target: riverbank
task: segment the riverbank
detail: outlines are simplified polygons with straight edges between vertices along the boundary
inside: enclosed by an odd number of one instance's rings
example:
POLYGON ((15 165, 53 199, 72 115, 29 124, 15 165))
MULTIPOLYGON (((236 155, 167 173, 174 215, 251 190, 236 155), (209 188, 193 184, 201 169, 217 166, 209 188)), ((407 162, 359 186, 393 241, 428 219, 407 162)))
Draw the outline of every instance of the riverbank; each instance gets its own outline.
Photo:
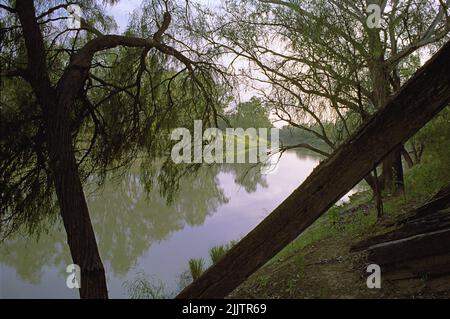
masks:
POLYGON ((450 289, 448 281, 440 283, 439 279, 423 278, 399 282, 383 280, 381 289, 368 289, 366 283, 368 275, 366 268, 369 263, 364 253, 350 252, 350 248, 357 243, 372 236, 391 230, 395 223, 413 213, 414 208, 421 206, 439 190, 450 182, 450 162, 447 149, 439 147, 440 143, 436 143, 424 156, 422 161, 407 171, 405 177, 406 194, 398 195, 384 194, 384 216, 378 220, 371 193, 366 190, 353 195, 348 202, 341 206, 335 206, 320 218, 308 229, 230 295, 231 298, 431 298, 450 297, 450 289))
POLYGON ((367 193, 361 193, 352 198, 351 203, 345 205, 338 211, 342 214, 338 219, 333 211, 324 216, 318 223, 286 248, 266 265, 248 279, 244 284, 231 294, 231 298, 386 298, 450 297, 450 292, 447 285, 443 287, 444 291, 435 288, 437 284, 425 278, 399 284, 382 280, 382 289, 368 289, 366 285, 367 274, 365 269, 369 263, 364 253, 351 252, 350 248, 357 243, 369 237, 386 232, 400 219, 407 217, 410 211, 421 203, 420 199, 401 203, 397 197, 386 202, 387 214, 380 220, 376 220, 376 212, 370 203, 364 202, 356 206, 353 202, 362 201, 367 197, 367 193))

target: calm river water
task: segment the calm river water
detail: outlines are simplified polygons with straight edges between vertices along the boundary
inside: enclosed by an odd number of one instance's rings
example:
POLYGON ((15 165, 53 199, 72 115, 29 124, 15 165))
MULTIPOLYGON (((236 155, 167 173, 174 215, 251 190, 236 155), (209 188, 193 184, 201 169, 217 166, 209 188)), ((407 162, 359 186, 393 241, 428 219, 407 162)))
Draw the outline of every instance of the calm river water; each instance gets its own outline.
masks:
MULTIPOLYGON (((129 298, 125 284, 143 276, 163 284, 168 292, 176 292, 179 288, 179 276, 186 270, 189 258, 203 258, 208 261, 208 250, 212 247, 240 239, 259 223, 307 177, 318 163, 320 159, 291 151, 284 154, 275 173, 263 176, 240 168, 202 169, 198 176, 182 182, 181 190, 171 205, 167 205, 157 191, 145 192, 139 174, 129 174, 117 181, 107 183, 102 190, 87 196, 102 259, 106 268, 110 298, 129 298)), ((0 298, 78 298, 78 292, 66 287, 66 266, 71 263, 61 223, 56 223, 37 237, 19 234, 0 246, 0 298)))

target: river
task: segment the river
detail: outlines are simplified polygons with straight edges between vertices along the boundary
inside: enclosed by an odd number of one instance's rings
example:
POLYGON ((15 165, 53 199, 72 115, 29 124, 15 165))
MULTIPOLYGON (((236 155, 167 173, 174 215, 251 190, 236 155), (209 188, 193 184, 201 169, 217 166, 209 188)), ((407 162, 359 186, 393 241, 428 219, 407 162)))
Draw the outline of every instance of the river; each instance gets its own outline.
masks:
MULTIPOLYGON (((102 189, 88 194, 88 202, 101 255, 106 269, 109 294, 111 298, 129 298, 127 284, 144 277, 163 286, 166 292, 172 295, 179 290, 180 275, 187 270, 189 258, 202 258, 209 261, 208 252, 211 247, 228 243, 243 237, 260 222, 297 187, 301 184, 319 162, 319 158, 292 151, 282 156, 273 174, 265 175, 237 168, 202 168, 196 176, 182 181, 180 190, 169 206, 156 189, 146 193, 139 173, 130 173, 112 181, 108 181, 102 189)), ((0 246, 0 298, 78 298, 78 291, 66 288, 66 266, 71 264, 62 224, 58 221, 51 224, 37 236, 19 233, 0 246)))

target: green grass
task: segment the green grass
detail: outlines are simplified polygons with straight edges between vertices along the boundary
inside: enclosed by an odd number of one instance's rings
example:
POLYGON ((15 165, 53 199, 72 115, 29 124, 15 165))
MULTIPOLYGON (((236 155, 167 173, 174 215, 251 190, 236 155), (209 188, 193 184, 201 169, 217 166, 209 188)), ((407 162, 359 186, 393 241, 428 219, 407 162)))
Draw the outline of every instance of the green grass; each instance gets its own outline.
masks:
MULTIPOLYGON (((368 210, 364 212, 360 209, 348 216, 343 217, 343 213, 351 208, 358 207, 363 204, 369 205, 373 202, 370 190, 353 195, 349 202, 341 206, 334 206, 322 216, 302 234, 273 258, 269 263, 277 262, 281 262, 294 254, 298 253, 303 249, 320 241, 332 237, 348 238, 350 239, 364 234, 371 230, 378 221, 375 207, 372 205, 368 210)), ((382 219, 394 217, 422 203, 428 199, 450 182, 450 149, 449 145, 437 144, 435 148, 431 148, 424 156, 422 162, 405 171, 405 194, 397 196, 392 196, 385 193, 383 202, 385 214, 382 219)))
POLYGON ((197 259, 195 258, 191 258, 188 263, 191 276, 193 280, 194 281, 198 279, 201 276, 205 269, 204 260, 201 258, 197 259))
POLYGON ((215 247, 210 248, 209 253, 210 258, 213 265, 214 265, 222 259, 228 252, 237 242, 238 241, 231 241, 230 243, 223 245, 213 246, 215 247))
POLYGON ((220 245, 218 246, 212 247, 209 251, 209 255, 211 259, 211 261, 213 265, 218 263, 225 255, 228 251, 229 250, 227 246, 228 245, 220 245))

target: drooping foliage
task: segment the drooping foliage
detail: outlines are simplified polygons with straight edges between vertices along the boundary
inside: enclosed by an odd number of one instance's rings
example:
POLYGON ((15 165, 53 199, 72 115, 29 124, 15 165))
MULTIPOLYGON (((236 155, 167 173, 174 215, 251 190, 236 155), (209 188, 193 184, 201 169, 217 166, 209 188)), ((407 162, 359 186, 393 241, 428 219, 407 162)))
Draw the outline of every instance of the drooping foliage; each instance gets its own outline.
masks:
MULTIPOLYGON (((200 119, 207 125, 213 125, 220 114, 226 94, 226 83, 222 68, 215 63, 215 52, 211 51, 189 31, 189 23, 198 14, 195 7, 188 2, 166 1, 143 1, 139 9, 135 11, 123 36, 134 39, 154 39, 158 44, 157 48, 144 46, 136 47, 125 45, 98 51, 92 59, 87 80, 77 94, 70 114, 71 120, 70 126, 80 176, 84 181, 90 176, 96 176, 100 185, 109 172, 123 172, 137 157, 143 157, 142 163, 150 165, 154 159, 170 154, 171 145, 170 130, 176 127, 190 127, 194 119, 200 119)), ((55 215, 57 208, 54 190, 54 178, 48 164, 49 154, 46 128, 47 114, 35 95, 31 84, 23 31, 15 11, 15 1, 7 1, 1 12, 1 35, 0 40, 1 82, 0 205, 0 232, 3 238, 24 224, 31 232, 42 220, 55 215)), ((40 26, 46 50, 45 59, 47 70, 52 86, 56 90, 67 67, 82 49, 94 39, 118 32, 114 19, 106 14, 107 5, 114 5, 118 1, 97 1, 88 0, 77 2, 82 10, 81 29, 69 29, 67 23, 67 1, 35 1, 37 20, 40 26)), ((176 190, 177 182, 187 167, 174 167, 168 163, 160 174, 160 179, 164 180, 162 192, 168 196, 176 190)), ((154 180, 150 173, 148 180, 154 180)))

